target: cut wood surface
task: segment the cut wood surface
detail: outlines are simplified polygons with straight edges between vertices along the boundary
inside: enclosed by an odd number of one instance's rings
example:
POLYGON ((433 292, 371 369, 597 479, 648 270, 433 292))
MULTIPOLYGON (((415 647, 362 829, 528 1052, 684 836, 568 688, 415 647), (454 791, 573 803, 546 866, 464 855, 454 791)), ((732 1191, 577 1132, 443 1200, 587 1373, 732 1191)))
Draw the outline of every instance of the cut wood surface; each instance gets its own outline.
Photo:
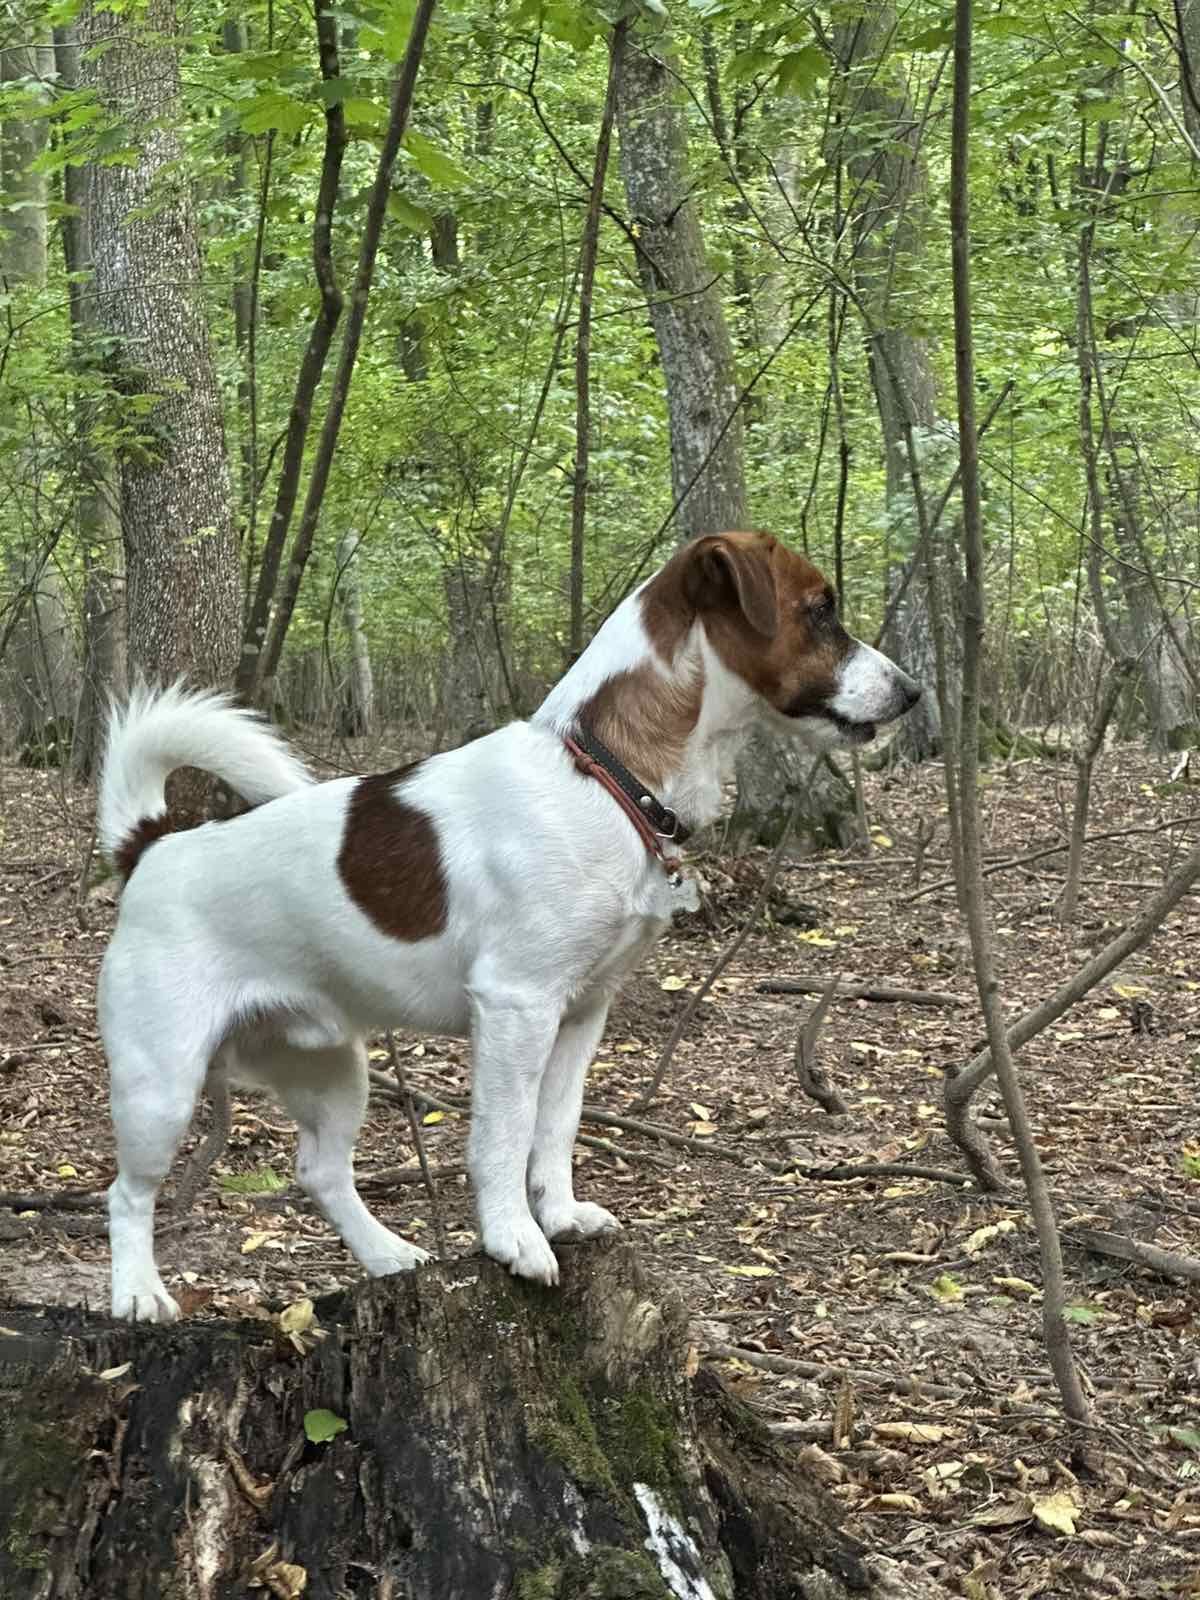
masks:
POLYGON ((279 1320, 189 1320, 171 1328, 127 1326, 65 1310, 7 1308, 0 1343, 0 1593, 8 1600, 226 1600, 252 1591, 327 1600, 359 1595, 424 1600, 768 1600, 787 1595, 907 1597, 938 1592, 841 1532, 837 1506, 708 1369, 689 1379, 683 1308, 651 1285, 632 1246, 623 1242, 563 1251, 563 1286, 555 1292, 519 1282, 488 1261, 466 1258, 318 1301, 312 1326, 289 1337, 279 1320))

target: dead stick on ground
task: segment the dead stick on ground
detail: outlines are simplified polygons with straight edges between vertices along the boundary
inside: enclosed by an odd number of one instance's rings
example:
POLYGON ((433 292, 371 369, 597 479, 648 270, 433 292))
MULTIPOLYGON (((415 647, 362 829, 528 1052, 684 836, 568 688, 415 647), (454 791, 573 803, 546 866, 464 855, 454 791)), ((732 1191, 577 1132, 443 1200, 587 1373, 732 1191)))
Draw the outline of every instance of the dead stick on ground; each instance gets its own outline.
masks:
POLYGON ((796 1376, 825 1381, 841 1382, 848 1379, 853 1383, 875 1385, 901 1393, 936 1399, 961 1400, 966 1392, 965 1386, 954 1388, 880 1370, 847 1368, 781 1357, 722 1343, 705 1343, 705 1353, 708 1358, 739 1361, 758 1369, 786 1376, 796 1376))
POLYGON ((18 1192, 0 1191, 0 1210, 27 1211, 59 1210, 82 1211, 104 1207, 106 1196, 102 1190, 94 1193, 28 1194, 18 1192))
POLYGON ((231 1127, 232 1114, 228 1080, 222 1075, 218 1074, 209 1079, 207 1087, 211 1110, 211 1123, 207 1135, 188 1160, 175 1188, 172 1209, 181 1213, 190 1210, 212 1167, 226 1147, 231 1127))
MULTIPOLYGON (((885 986, 858 984, 836 984, 832 999, 860 999, 875 1002, 934 1006, 961 1007, 967 1003, 964 997, 947 992, 915 990, 885 986)), ((756 985, 756 992, 775 994, 824 994, 829 987, 827 983, 814 979, 771 979, 756 985)))
MULTIPOLYGON (((1200 822, 1200 815, 1190 814, 1181 817, 1169 818, 1158 824, 1101 831, 1087 836, 1083 843, 1088 845, 1138 835, 1158 835, 1175 828, 1185 828, 1200 822)), ((1054 854, 1066 852, 1070 847, 1070 840, 1066 840, 1015 856, 1007 856, 987 864, 982 870, 985 877, 1031 864, 1054 854)), ((899 903, 906 905, 936 891, 954 887, 955 881, 952 877, 936 881, 904 897, 899 903)))
POLYGON ((1108 1231, 1068 1226, 1064 1231, 1064 1237, 1069 1242, 1079 1244, 1092 1252, 1129 1261, 1164 1276, 1200 1284, 1200 1260, 1170 1251, 1108 1231))
POLYGON ((408 1086, 404 1069, 396 1045, 394 1032, 389 1030, 387 1034, 388 1048, 400 1098, 404 1106, 420 1168, 429 1199, 438 1254, 442 1260, 448 1259, 449 1252, 435 1180, 428 1161, 424 1140, 412 1093, 408 1086))
POLYGON ((660 1088, 678 1044, 690 1026, 700 1005, 719 977, 741 949, 761 915, 783 859, 783 854, 799 809, 800 799, 798 795, 792 806, 766 868, 760 890, 739 932, 719 955, 703 981, 682 1010, 663 1049, 651 1081, 644 1093, 633 1104, 634 1111, 642 1111, 648 1108, 660 1088))
POLYGON ((831 1007, 838 988, 836 976, 826 984, 819 998, 798 1030, 794 1058, 795 1069, 803 1092, 831 1115, 845 1115, 848 1110, 846 1102, 821 1069, 817 1059, 816 1045, 820 1030, 831 1007))

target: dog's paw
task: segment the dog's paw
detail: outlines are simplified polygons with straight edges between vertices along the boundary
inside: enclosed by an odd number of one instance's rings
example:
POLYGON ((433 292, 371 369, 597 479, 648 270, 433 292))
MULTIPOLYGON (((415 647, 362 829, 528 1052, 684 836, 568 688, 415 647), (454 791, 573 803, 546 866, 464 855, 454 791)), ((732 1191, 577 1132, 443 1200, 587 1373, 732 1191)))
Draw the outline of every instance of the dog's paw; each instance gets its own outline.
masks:
POLYGON ((511 1223, 485 1225, 482 1230, 482 1246, 486 1254, 508 1268, 511 1274, 554 1286, 559 1280, 559 1265, 545 1235, 531 1217, 511 1223))
POLYGON ((430 1253, 395 1236, 385 1251, 377 1253, 366 1264, 369 1274, 376 1277, 411 1271, 432 1259, 430 1253))
POLYGON ((114 1289, 112 1299, 112 1316, 118 1319, 166 1324, 178 1321, 181 1316, 181 1308, 159 1279, 114 1289))
POLYGON ((615 1216, 604 1208, 593 1203, 574 1201, 567 1205, 550 1209, 537 1218, 547 1239, 583 1240, 620 1230, 621 1224, 615 1216))

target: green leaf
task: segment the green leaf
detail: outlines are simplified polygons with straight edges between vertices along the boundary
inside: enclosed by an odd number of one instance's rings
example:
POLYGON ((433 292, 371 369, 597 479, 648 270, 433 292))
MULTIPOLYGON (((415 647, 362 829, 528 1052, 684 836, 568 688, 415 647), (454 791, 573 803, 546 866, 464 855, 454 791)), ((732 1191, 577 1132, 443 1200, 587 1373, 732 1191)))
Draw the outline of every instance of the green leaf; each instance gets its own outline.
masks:
POLYGON ((387 214, 404 228, 412 232, 422 234, 426 233, 432 225, 432 213, 400 193, 393 192, 388 195, 386 206, 387 214))
POLYGON ((405 135, 404 146, 423 175, 436 186, 451 188, 460 188, 469 182, 468 174, 443 149, 421 134, 411 130, 405 135))
POLYGON ((1166 1431, 1169 1438, 1174 1442, 1184 1447, 1200 1453, 1200 1431, 1193 1427, 1177 1426, 1169 1426, 1166 1431))
POLYGON ((347 1429, 348 1425, 345 1420, 328 1409, 320 1408, 306 1412, 303 1421, 305 1434, 309 1441, 315 1444, 328 1442, 347 1429))
POLYGON ((1101 1314, 1097 1309, 1081 1304, 1068 1306, 1063 1313, 1065 1321, 1086 1325, 1090 1325, 1099 1320, 1101 1314))
POLYGON ((384 108, 378 103, 365 98, 351 96, 343 102, 343 116, 348 127, 375 130, 380 130, 385 126, 386 120, 384 108))
POLYGON ((780 59, 771 52, 763 49, 752 48, 736 53, 731 59, 727 73, 730 82, 743 82, 748 81, 759 75, 774 71, 780 59))
POLYGON ((269 91, 254 97, 242 112, 240 121, 243 130, 249 133, 265 133, 273 130, 287 135, 298 133, 313 119, 315 108, 277 91, 269 91))
POLYGON ((1080 108, 1083 122, 1089 124, 1105 121, 1119 120, 1123 116, 1125 108, 1123 100, 1110 98, 1095 100, 1088 100, 1080 108))
POLYGON ((809 45, 785 55, 780 61, 777 72, 777 81, 779 93, 789 95, 805 95, 828 70, 828 64, 824 52, 815 46, 809 45))
POLYGON ((287 1187, 287 1181, 281 1178, 271 1167, 267 1166, 257 1171, 243 1174, 224 1174, 219 1176, 217 1181, 220 1187, 228 1192, 246 1195, 276 1192, 287 1187))

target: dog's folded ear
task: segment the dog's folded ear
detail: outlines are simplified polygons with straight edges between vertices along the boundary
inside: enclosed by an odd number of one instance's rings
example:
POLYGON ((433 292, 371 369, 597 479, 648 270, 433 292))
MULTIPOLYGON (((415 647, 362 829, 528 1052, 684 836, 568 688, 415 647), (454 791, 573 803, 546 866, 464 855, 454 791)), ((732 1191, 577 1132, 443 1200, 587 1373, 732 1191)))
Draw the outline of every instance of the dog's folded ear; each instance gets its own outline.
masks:
POLYGON ((698 539, 693 546, 685 577, 685 592, 690 603, 699 611, 733 608, 739 610, 754 631, 766 638, 774 638, 778 628, 778 598, 768 542, 715 535, 698 539))

